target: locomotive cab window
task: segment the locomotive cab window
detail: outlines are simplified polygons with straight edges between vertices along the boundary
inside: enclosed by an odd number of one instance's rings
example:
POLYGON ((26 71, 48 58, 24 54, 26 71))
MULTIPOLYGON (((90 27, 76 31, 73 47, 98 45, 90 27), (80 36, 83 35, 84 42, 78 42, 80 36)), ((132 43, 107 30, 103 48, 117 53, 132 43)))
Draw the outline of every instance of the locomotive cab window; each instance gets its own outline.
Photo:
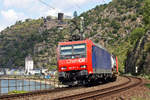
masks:
POLYGON ((72 45, 64 45, 60 47, 60 59, 67 59, 80 58, 86 57, 86 44, 76 44, 72 45))
POLYGON ((66 46, 61 46, 60 50, 60 54, 63 55, 71 55, 72 53, 72 45, 64 45, 66 46))
POLYGON ((86 45, 84 44, 77 44, 73 46, 73 53, 76 54, 81 54, 85 53, 86 49, 86 45))

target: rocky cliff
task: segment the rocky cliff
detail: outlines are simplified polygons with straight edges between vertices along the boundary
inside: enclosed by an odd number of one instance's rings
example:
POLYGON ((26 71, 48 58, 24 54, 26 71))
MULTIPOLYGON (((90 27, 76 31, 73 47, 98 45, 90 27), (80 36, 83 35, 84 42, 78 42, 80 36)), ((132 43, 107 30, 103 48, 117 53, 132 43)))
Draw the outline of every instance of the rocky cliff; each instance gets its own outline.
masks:
POLYGON ((142 38, 138 40, 135 47, 131 52, 130 50, 127 56, 126 65, 125 69, 128 74, 128 72, 132 72, 134 74, 138 73, 136 74, 144 73, 149 74, 150 70, 150 31, 149 31, 142 37, 140 37, 142 38), (137 73, 136 71, 137 69, 137 73))

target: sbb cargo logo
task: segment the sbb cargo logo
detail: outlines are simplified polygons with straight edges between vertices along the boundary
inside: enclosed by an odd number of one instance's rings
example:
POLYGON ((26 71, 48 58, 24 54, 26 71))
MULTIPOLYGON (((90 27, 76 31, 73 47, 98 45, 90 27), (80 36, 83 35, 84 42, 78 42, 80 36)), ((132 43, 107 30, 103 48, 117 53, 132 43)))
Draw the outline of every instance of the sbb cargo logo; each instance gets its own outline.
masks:
POLYGON ((74 63, 81 63, 85 62, 85 58, 82 58, 78 59, 70 59, 66 61, 67 64, 74 63))

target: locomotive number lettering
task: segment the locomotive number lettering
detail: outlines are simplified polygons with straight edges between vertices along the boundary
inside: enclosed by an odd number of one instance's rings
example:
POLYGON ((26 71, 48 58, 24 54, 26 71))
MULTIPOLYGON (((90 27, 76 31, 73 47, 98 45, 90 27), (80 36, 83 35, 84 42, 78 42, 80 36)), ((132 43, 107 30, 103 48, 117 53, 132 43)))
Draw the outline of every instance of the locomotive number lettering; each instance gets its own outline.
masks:
POLYGON ((78 59, 73 59, 75 60, 70 59, 66 61, 67 64, 74 63, 80 63, 85 62, 85 58, 82 58, 78 59))

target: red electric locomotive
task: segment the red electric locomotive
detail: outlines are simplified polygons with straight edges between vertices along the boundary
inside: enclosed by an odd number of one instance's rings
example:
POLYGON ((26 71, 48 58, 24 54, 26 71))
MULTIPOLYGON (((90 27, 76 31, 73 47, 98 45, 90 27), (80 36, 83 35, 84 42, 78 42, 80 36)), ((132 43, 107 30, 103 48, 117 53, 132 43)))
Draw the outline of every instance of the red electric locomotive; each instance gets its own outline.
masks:
POLYGON ((104 48, 99 45, 95 44, 90 40, 86 39, 88 40, 77 41, 61 42, 60 42, 58 46, 57 62, 58 62, 59 81, 66 85, 87 84, 85 83, 94 82, 99 82, 108 81, 108 80, 112 81, 116 80, 116 75, 118 72, 118 66, 117 57, 115 57, 112 55, 104 48))

